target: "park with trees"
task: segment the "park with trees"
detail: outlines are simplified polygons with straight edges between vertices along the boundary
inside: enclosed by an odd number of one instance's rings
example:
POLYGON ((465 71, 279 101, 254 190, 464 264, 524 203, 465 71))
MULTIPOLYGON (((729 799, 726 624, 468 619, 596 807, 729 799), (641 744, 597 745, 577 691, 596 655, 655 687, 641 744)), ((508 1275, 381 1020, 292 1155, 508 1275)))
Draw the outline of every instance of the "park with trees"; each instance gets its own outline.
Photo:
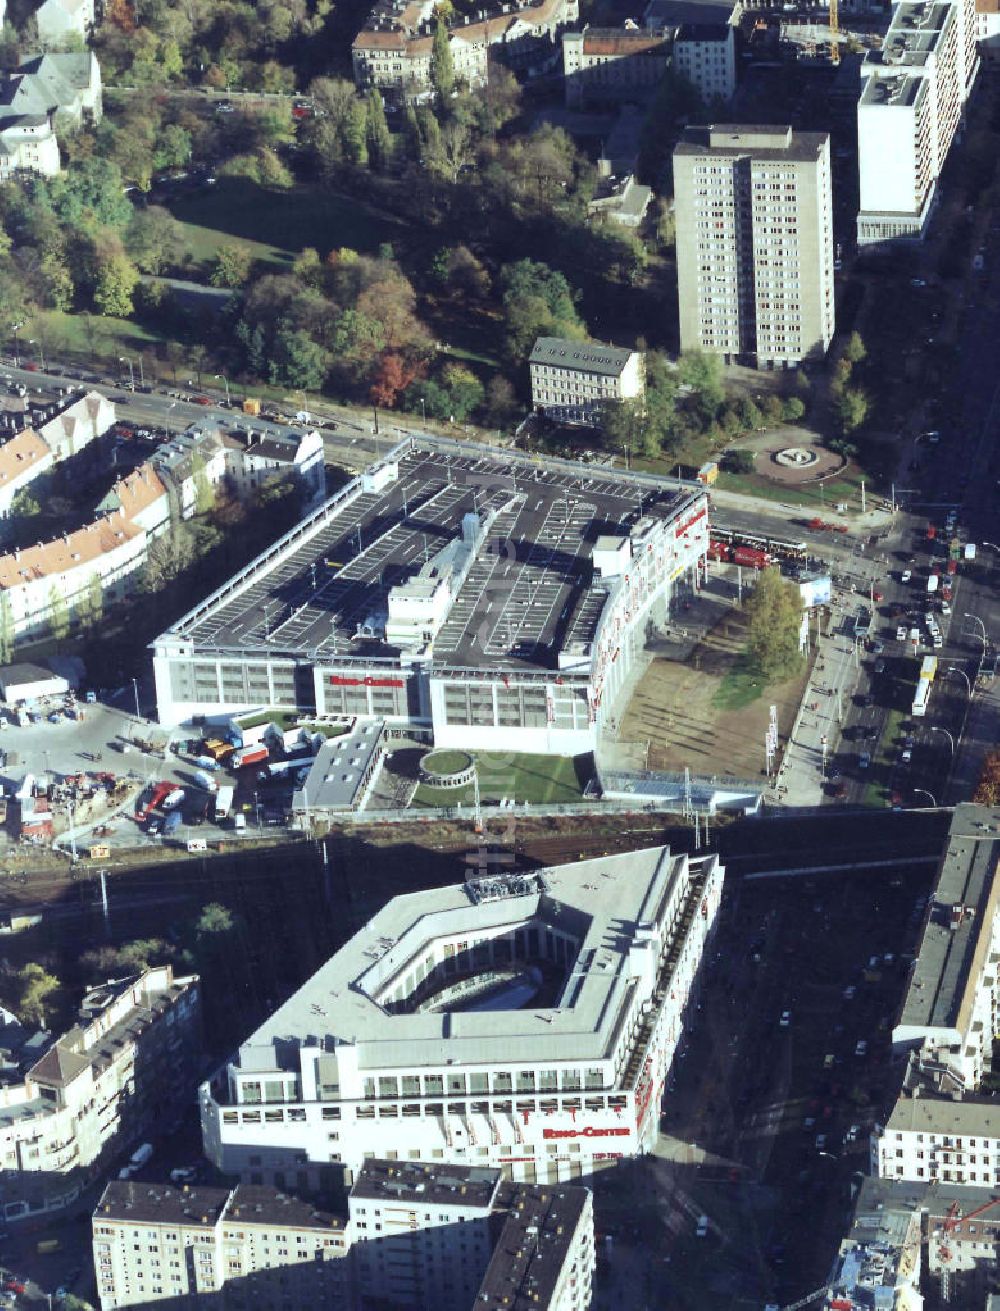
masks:
MULTIPOLYGON (((432 41, 432 98, 391 105, 374 89, 360 95, 349 77, 351 39, 365 17, 365 6, 332 7, 327 0, 251 5, 113 1, 93 39, 108 89, 104 120, 63 134, 64 173, 53 179, 23 177, 0 187, 0 322, 27 324, 52 357, 138 355, 147 377, 222 374, 246 391, 319 392, 346 403, 404 410, 429 420, 503 428, 525 414, 529 400, 527 357, 538 334, 613 341, 647 350, 649 388, 643 404, 610 407, 592 442, 651 465, 676 459, 696 466, 750 432, 802 417, 801 394, 750 399, 727 395, 716 363, 698 355, 678 361, 672 214, 668 202, 670 150, 684 123, 711 115, 687 81, 669 72, 648 110, 639 171, 660 193, 641 231, 629 230, 587 214, 596 182, 595 150, 546 120, 507 67, 491 60, 486 88, 469 88, 456 75, 440 10, 432 41), (271 96, 226 104, 224 114, 189 89, 271 96), (215 293, 199 299, 177 289, 175 279, 215 293)), ((865 420, 866 390, 847 374, 836 379, 844 444, 865 420)), ((15 59, 31 36, 30 23, 8 33, 0 58, 15 59)))

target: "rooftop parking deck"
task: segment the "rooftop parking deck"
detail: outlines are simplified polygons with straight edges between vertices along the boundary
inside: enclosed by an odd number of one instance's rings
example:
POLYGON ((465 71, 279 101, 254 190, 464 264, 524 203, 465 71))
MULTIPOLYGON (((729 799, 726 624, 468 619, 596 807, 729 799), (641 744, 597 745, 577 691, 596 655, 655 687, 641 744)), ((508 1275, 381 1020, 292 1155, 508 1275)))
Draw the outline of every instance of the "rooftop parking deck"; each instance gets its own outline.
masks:
POLYGON ((398 477, 375 491, 366 491, 359 479, 215 597, 180 620, 170 634, 204 648, 310 655, 313 659, 395 658, 400 651, 380 638, 390 587, 413 579, 423 565, 461 533, 463 515, 477 513, 486 534, 434 640, 434 656, 449 666, 497 665, 551 667, 566 643, 585 644, 594 636, 607 592, 592 586, 591 557, 595 540, 604 533, 626 533, 642 515, 669 517, 700 493, 684 485, 613 471, 579 471, 557 461, 546 465, 514 453, 480 455, 457 444, 409 443, 397 451, 398 477))

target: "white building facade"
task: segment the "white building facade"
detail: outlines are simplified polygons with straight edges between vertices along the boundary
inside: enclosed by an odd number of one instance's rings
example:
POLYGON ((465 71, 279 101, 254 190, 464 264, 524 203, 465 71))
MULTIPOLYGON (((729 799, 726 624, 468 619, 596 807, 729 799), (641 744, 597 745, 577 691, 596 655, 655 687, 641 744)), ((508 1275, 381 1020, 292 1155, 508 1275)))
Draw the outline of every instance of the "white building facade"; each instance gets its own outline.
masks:
POLYGON ((536 411, 561 422, 589 425, 599 423, 604 408, 611 403, 641 398, 645 391, 645 364, 642 352, 608 346, 601 343, 543 337, 536 340, 529 361, 532 397, 532 404, 536 411))
POLYGON ((477 449, 423 440, 398 447, 380 466, 350 483, 154 642, 158 715, 165 724, 282 706, 409 727, 443 746, 565 754, 593 751, 643 657, 648 626, 664 622, 677 598, 699 588, 709 545, 707 497, 703 488, 640 475, 541 464, 512 453, 494 461, 477 449), (387 572, 386 546, 402 539, 417 495, 457 507, 443 525, 446 544, 431 558, 428 540, 419 532, 405 554, 407 563, 387 572), (370 551, 379 553, 378 581, 399 576, 398 586, 369 586, 365 614, 331 633, 339 589, 330 561, 350 574, 365 567, 370 551), (301 577, 301 603, 293 616, 279 597, 245 613, 242 598, 280 571, 297 569, 301 577), (396 493, 401 520, 392 534, 365 534, 371 516, 383 519, 394 492, 417 468, 433 470, 422 492, 396 493), (624 545, 616 556, 591 561, 590 524, 621 522, 624 545), (313 588, 326 591, 316 631, 303 608, 313 588), (519 633, 531 621, 536 642, 525 659, 519 633), (549 509, 521 527, 523 511, 540 503, 549 509), (484 488, 479 512, 471 512, 472 494, 462 487, 484 488), (511 556, 511 538, 524 542, 521 561, 511 556), (315 549, 329 538, 340 543, 335 553, 315 549), (485 510, 490 487, 495 488, 495 509, 485 510), (238 643, 229 638, 235 623, 241 631, 238 643), (551 479, 565 479, 565 497, 551 479), (300 639, 307 628, 319 641, 300 639))
POLYGON ((689 24, 677 29, 673 47, 673 68, 693 85, 706 105, 727 104, 736 92, 735 28, 729 24, 689 24))
POLYGON ((85 42, 93 30, 95 22, 95 9, 94 0, 46 0, 35 12, 39 38, 43 45, 54 46, 75 37, 85 42))
POLYGON ((860 203, 857 224, 859 246, 880 244, 901 238, 918 239, 924 235, 932 211, 937 182, 963 118, 966 103, 978 70, 975 0, 936 0, 932 3, 904 0, 894 7, 892 20, 881 49, 868 51, 861 66, 861 92, 858 105, 858 156, 860 203))
POLYGON ((594 1268, 593 1206, 589 1189, 571 1186, 536 1188, 505 1183, 497 1169, 370 1159, 350 1191, 344 1211, 336 1212, 273 1187, 239 1184, 234 1188, 116 1181, 108 1184, 92 1217, 93 1254, 102 1311, 191 1299, 204 1307, 245 1308, 280 1305, 284 1311, 359 1311, 366 1306, 433 1306, 439 1311, 504 1311, 526 1295, 538 1311, 588 1311, 594 1268))
POLYGON ((179 1115, 196 1077, 201 1051, 199 980, 195 976, 175 978, 169 966, 152 968, 136 978, 112 982, 90 990, 83 1000, 79 1025, 57 1040, 22 1082, 0 1088, 0 1155, 3 1215, 8 1224, 59 1211, 73 1204, 82 1192, 143 1138, 155 1132, 174 1114, 179 1115))
POLYGON ((590 104, 643 103, 650 98, 662 81, 669 65, 670 43, 667 32, 647 31, 635 27, 613 28, 593 28, 588 25, 582 32, 566 32, 562 36, 563 73, 566 104, 572 108, 583 108, 590 104))
POLYGON ((28 172, 48 177, 56 176, 61 170, 59 146, 49 115, 24 115, 0 118, 0 182, 9 182, 20 173, 28 172))
POLYGON ((694 860, 657 848, 519 876, 396 898, 243 1045, 221 1080, 200 1091, 205 1153, 224 1171, 263 1184, 292 1170, 311 1187, 355 1180, 368 1156, 493 1166, 513 1180, 543 1183, 576 1178, 606 1164, 650 1150, 657 1139, 661 1096, 720 902, 724 871, 715 856, 694 860), (449 1011, 458 997, 508 984, 519 997, 538 986, 540 1003, 524 1010, 449 1011), (623 938, 620 925, 636 925, 623 938))

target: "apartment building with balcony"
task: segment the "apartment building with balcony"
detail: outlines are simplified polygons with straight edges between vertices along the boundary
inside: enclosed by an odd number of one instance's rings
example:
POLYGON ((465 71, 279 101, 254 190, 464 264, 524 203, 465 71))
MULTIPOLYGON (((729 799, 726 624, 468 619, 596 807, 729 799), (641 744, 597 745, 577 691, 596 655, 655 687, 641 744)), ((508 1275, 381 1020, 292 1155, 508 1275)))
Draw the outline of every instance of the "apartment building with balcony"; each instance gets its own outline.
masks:
POLYGON ((967 804, 956 807, 935 884, 927 907, 919 947, 905 998, 891 1034, 895 1053, 908 1059, 899 1096, 884 1126, 876 1126, 871 1145, 873 1172, 885 1178, 995 1187, 1000 1184, 1000 1109, 994 1101, 978 1095, 982 1080, 991 1067, 994 1038, 1000 1024, 1000 924, 997 913, 1000 902, 1000 809, 967 804))
POLYGON ((823 357, 830 345, 835 325, 830 147, 829 134, 798 132, 787 126, 720 125, 688 128, 674 151, 675 215, 681 350, 701 350, 722 355, 727 362, 742 362, 768 369, 792 367, 804 359, 823 357))
POLYGON ((283 1311, 331 1311, 398 1306, 446 1311, 514 1311, 522 1306, 537 1311, 585 1311, 590 1305, 595 1262, 591 1192, 583 1187, 515 1185, 504 1181, 498 1168, 367 1159, 340 1212, 273 1187, 241 1184, 233 1188, 115 1181, 106 1187, 92 1218, 93 1253, 101 1311, 167 1303, 230 1311, 278 1307, 283 1311))
POLYGON ((71 1206, 86 1188, 144 1139, 158 1132, 190 1097, 196 1084, 201 1046, 199 980, 194 976, 175 978, 169 965, 92 988, 83 998, 77 1025, 57 1039, 24 1077, 0 1086, 0 1194, 4 1219, 9 1223, 57 1212, 71 1206))
MULTIPOLYGON (((536 73, 550 69, 559 59, 558 39, 564 27, 578 19, 578 0, 506 0, 472 14, 455 15, 447 30, 456 80, 474 87, 487 83, 490 58, 498 59, 519 70, 536 73)), ((433 96, 431 56, 436 19, 435 0, 379 0, 352 44, 352 63, 355 82, 360 92, 375 87, 397 99, 417 100, 433 96)))
POLYGON ((992 826, 1000 823, 1000 812, 969 804, 956 807, 935 885, 925 915, 921 940, 906 994, 891 1035, 895 1051, 919 1050, 922 1059, 942 1068, 955 1088, 971 1093, 977 1089, 991 1062, 994 1033, 1000 1031, 1000 923, 997 912, 1000 901, 1000 881, 996 876, 1000 842, 992 826))
POLYGON ((903 0, 896 6, 881 49, 867 51, 861 66, 861 91, 858 104, 858 157, 860 200, 857 227, 859 245, 874 245, 902 238, 919 239, 924 235, 932 209, 937 182, 962 121, 965 105, 978 69, 975 7, 971 0, 903 0))

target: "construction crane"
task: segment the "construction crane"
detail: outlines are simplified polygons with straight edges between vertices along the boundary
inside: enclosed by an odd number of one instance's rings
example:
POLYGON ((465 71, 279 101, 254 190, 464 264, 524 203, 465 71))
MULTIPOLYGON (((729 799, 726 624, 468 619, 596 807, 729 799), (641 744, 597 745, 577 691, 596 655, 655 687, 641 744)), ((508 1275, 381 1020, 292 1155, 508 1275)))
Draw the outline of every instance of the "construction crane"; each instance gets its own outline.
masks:
MULTIPOLYGON (((960 1212, 958 1200, 953 1201, 944 1219, 940 1233, 931 1234, 919 1240, 919 1246, 941 1240, 938 1252, 940 1260, 950 1261, 952 1254, 944 1241, 948 1235, 961 1225, 973 1220, 991 1208, 1000 1204, 1000 1196, 996 1196, 963 1215, 960 1212)), ((775 1304, 769 1304, 765 1311, 798 1311, 825 1296, 835 1284, 827 1283, 794 1302, 780 1308, 775 1304)), ((849 1299, 843 1299, 846 1308, 854 1306, 849 1299)))
POLYGON ((838 65, 840 61, 839 32, 839 0, 829 0, 829 23, 831 50, 831 61, 832 65, 838 65))
POLYGON ((952 1253, 944 1241, 950 1233, 960 1225, 968 1222, 1000 1203, 1000 1197, 994 1197, 963 1215, 959 1213, 959 1205, 957 1200, 952 1203, 944 1220, 941 1235, 942 1240, 938 1254, 941 1261, 950 1261, 952 1253))
POLYGON ((813 1302, 818 1300, 826 1294, 832 1285, 828 1283, 811 1292, 793 1303, 781 1308, 780 1311, 799 1311, 813 1302))

